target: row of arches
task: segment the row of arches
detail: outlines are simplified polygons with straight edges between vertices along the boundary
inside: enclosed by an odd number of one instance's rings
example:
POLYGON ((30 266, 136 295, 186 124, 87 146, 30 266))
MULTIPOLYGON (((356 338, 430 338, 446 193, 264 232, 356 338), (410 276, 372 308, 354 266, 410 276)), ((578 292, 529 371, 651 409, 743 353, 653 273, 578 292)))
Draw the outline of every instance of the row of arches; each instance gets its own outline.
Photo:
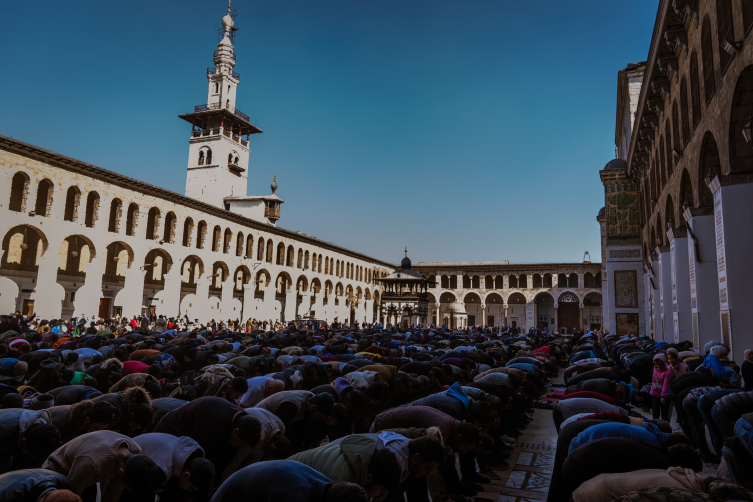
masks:
MULTIPOLYGON (((219 224, 211 228, 205 220, 196 221, 188 216, 183 222, 180 243, 183 247, 194 247, 198 249, 210 249, 214 252, 238 256, 279 265, 322 273, 360 282, 372 283, 376 270, 332 257, 327 257, 299 247, 296 252, 294 247, 280 242, 275 245, 273 239, 259 236, 257 241, 252 234, 245 235, 241 230, 235 233, 229 228, 223 229, 219 224)), ((178 244, 178 218, 172 210, 164 213, 157 207, 150 207, 146 213, 145 234, 146 240, 158 240, 161 244, 178 244)), ((107 221, 108 231, 116 234, 121 233, 121 224, 125 210, 125 235, 135 236, 140 223, 140 207, 132 201, 126 208, 122 199, 114 198, 110 203, 107 221)), ((17 212, 27 212, 26 203, 31 181, 28 175, 22 171, 17 171, 12 178, 9 210, 17 212)), ((49 217, 55 189, 53 182, 45 178, 39 182, 36 193, 35 215, 49 217)), ((82 202, 82 191, 75 185, 67 188, 63 217, 65 221, 80 222, 79 208, 82 202)), ((89 228, 95 228, 99 219, 101 197, 97 191, 90 191, 85 197, 83 224, 89 228)))
MULTIPOLYGON (((484 289, 489 290, 541 288, 549 288, 556 287, 563 288, 568 287, 579 288, 579 275, 573 272, 569 274, 561 273, 554 275, 549 273, 529 275, 525 274, 517 275, 511 274, 506 276, 498 275, 494 276, 464 275, 461 278, 462 289, 484 289)), ((586 272, 583 276, 583 288, 601 288, 601 272, 596 273, 586 272)), ((443 289, 458 289, 458 275, 442 275, 437 285, 443 289)), ((428 280, 436 282, 436 276, 431 275, 428 280)))

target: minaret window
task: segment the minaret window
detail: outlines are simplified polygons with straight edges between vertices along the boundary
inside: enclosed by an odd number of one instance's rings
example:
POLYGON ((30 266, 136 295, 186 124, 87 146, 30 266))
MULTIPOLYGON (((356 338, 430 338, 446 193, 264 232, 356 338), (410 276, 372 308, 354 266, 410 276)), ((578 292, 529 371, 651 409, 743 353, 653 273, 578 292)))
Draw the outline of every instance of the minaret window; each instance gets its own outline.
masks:
POLYGON ((232 154, 229 154, 228 157, 228 164, 232 164, 233 158, 232 154))
POLYGON ((215 84, 215 93, 219 93, 219 84, 217 81, 215 84))
POLYGON ((199 154, 199 159, 198 164, 200 165, 204 165, 205 160, 205 156, 203 151, 202 150, 199 154))
POLYGON ((207 165, 211 165, 212 161, 212 153, 211 149, 207 149, 206 156, 206 161, 207 165))
POLYGON ((234 162, 235 165, 238 165, 239 159, 239 157, 235 157, 234 162))

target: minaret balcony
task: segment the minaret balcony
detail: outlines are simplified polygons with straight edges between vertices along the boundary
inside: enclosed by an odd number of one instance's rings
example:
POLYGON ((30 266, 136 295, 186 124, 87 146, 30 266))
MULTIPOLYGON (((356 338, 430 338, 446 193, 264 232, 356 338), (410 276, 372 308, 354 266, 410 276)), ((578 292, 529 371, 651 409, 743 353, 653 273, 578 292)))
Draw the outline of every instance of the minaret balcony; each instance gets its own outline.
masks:
MULTIPOLYGON (((207 69, 207 76, 214 75, 218 74, 217 73, 217 68, 215 67, 210 67, 208 68, 207 69)), ((237 71, 231 70, 231 74, 232 78, 239 81, 240 79, 240 75, 237 71)))
MULTIPOLYGON (((213 53, 213 57, 215 58, 219 57, 219 52, 218 50, 214 50, 213 53)), ((231 54, 230 56, 234 62, 237 60, 237 55, 235 54, 231 54)))
POLYGON ((236 108, 225 105, 219 102, 217 103, 213 103, 201 105, 194 106, 194 113, 201 112, 212 110, 216 110, 225 109, 229 111, 238 117, 248 122, 250 118, 245 114, 236 108))

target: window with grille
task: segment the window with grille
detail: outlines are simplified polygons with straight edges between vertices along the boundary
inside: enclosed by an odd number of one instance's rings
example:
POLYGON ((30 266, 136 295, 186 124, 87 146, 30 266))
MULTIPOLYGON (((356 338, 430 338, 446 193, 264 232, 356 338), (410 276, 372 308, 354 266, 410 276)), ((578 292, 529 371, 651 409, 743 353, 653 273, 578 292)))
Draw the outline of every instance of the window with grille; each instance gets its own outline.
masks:
POLYGON ((707 15, 703 21, 701 37, 701 48, 703 68, 704 89, 706 102, 708 104, 713 96, 715 91, 715 78, 713 64, 713 51, 712 46, 710 21, 707 15))

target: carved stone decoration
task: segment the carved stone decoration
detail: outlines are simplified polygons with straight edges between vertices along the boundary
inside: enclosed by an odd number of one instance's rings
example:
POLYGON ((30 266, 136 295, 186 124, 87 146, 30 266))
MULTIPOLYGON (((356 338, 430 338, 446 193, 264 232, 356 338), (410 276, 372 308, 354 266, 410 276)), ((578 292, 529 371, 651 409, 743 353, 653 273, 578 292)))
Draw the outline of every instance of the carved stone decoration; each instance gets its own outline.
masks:
MULTIPOLYGON (((669 78, 663 78, 661 79, 654 79, 651 84, 654 93, 660 95, 664 99, 671 100, 671 90, 669 78)), ((664 70, 667 71, 668 67, 664 66, 664 70)), ((675 71, 676 69, 676 57, 675 59, 675 71)), ((659 58, 660 62, 664 58, 659 58)))
POLYGON ((683 57, 687 57, 687 33, 684 27, 678 27, 669 29, 663 34, 667 45, 673 48, 676 57, 680 59, 681 53, 683 57))
MULTIPOLYGON (((659 116, 654 113, 649 114, 644 114, 643 119, 644 126, 652 128, 656 135, 659 131, 659 116)), ((663 101, 661 106, 663 107, 663 101)))
POLYGON ((681 16, 686 29, 690 27, 691 20, 696 28, 698 25, 698 0, 673 0, 672 6, 675 12, 681 16))
POLYGON ((638 249, 630 249, 628 250, 610 250, 609 255, 610 258, 640 258, 642 252, 638 249))
MULTIPOLYGON (((650 110, 661 118, 663 118, 664 108, 664 98, 658 95, 655 95, 648 98, 648 106, 650 110)), ((658 121, 657 123, 654 129, 658 129, 658 121)))
MULTIPOLYGON (((669 55, 668 56, 660 57, 658 61, 659 67, 665 70, 670 77, 677 81, 678 77, 678 60, 676 55, 669 55)), ((666 86, 661 80, 658 84, 656 80, 651 84, 660 86, 661 91, 665 98, 670 99, 670 88, 669 81, 666 82, 666 86)))
POLYGON ((615 308, 638 308, 637 272, 633 270, 614 271, 615 295, 615 308))

